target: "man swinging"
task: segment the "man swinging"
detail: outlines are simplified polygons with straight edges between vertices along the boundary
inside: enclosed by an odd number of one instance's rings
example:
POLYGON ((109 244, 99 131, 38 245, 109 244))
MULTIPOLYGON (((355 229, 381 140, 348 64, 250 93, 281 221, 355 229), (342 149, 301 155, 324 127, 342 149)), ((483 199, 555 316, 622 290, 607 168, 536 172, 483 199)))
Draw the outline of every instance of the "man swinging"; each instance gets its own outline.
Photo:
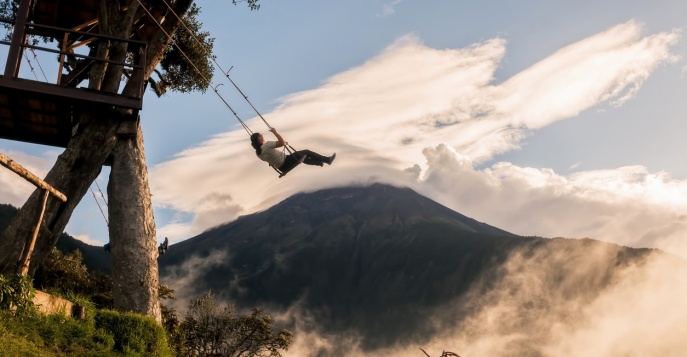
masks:
POLYGON ((288 147, 286 142, 274 127, 268 130, 273 133, 278 141, 266 141, 260 133, 253 133, 250 137, 252 147, 254 148, 257 156, 262 160, 268 163, 280 173, 280 177, 287 173, 300 163, 304 163, 308 165, 321 166, 325 164, 331 165, 337 155, 335 153, 328 157, 319 154, 309 150, 304 150, 294 151, 290 150, 288 155, 284 152, 276 149, 282 147, 288 147))

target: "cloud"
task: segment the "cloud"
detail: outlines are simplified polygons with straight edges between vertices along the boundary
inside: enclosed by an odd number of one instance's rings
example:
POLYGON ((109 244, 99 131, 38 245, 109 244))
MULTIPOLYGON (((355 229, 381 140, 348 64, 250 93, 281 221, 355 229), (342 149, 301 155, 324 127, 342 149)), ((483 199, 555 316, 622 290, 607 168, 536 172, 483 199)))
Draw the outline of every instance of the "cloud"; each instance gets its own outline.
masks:
POLYGON ((381 17, 386 17, 394 14, 395 12, 395 8, 398 4, 402 2, 402 0, 394 0, 389 3, 385 3, 383 6, 383 11, 381 17))
POLYGON ((566 176, 560 175, 549 169, 525 168, 502 162, 481 170, 476 169, 468 158, 445 145, 440 145, 435 148, 425 149, 428 169, 416 188, 420 192, 457 211, 479 220, 517 234, 550 237, 587 237, 635 247, 657 247, 687 258, 687 241, 684 236, 687 231, 687 181, 673 179, 665 172, 651 173, 641 166, 623 167, 615 169, 579 172, 566 176))
POLYGON ((162 226, 157 228, 156 230, 158 237, 167 237, 169 240, 169 244, 179 243, 178 242, 189 238, 195 235, 192 229, 190 224, 178 221, 172 221, 162 226))
POLYGON ((87 234, 74 234, 76 235, 71 235, 75 238, 80 241, 89 245, 96 246, 103 246, 103 243, 99 241, 93 239, 87 234))
POLYGON ((545 59, 516 75, 494 89, 494 116, 499 117, 515 126, 537 129, 559 120, 577 115, 583 111, 606 101, 615 106, 619 106, 634 96, 641 85, 658 66, 676 61, 677 57, 669 51, 680 37, 678 31, 642 37, 642 27, 634 22, 628 22, 563 48, 545 59))
MULTIPOLYGON (((481 172, 473 167, 518 147, 530 131, 569 118, 601 104, 620 105, 630 98, 654 70, 676 60, 670 50, 679 37, 679 32, 666 32, 645 36, 639 23, 627 22, 568 46, 499 84, 494 83, 494 74, 506 51, 506 42, 499 37, 458 49, 431 49, 414 36, 403 36, 368 62, 327 79, 320 87, 289 95, 266 117, 296 149, 309 149, 327 155, 338 152, 336 164, 322 168, 302 165, 281 179, 263 162, 256 159, 245 132, 239 129, 216 136, 151 169, 151 184, 157 206, 196 215, 189 231, 197 232, 241 215, 262 210, 295 193, 355 183, 376 182, 416 186, 419 191, 461 212, 516 233, 550 236, 586 236, 630 244, 650 244, 659 238, 658 246, 687 251, 677 239, 686 222, 677 209, 685 202, 682 182, 670 179, 665 173, 646 173, 641 177, 627 172, 643 168, 621 168, 562 176, 548 169, 522 168, 504 162, 481 172), (610 182, 605 175, 619 175, 617 182, 610 182), (653 210, 642 212, 640 208, 648 204, 653 210), (606 203, 598 195, 615 200, 606 203), (663 191, 660 202, 655 194, 663 191)), ((246 121, 253 131, 266 131, 259 117, 246 121)))
MULTIPOLYGON (((23 205, 26 200, 35 189, 35 186, 10 170, 4 167, 0 167, 0 202, 7 203, 19 207, 23 205)), ((54 162, 57 155, 55 152, 47 151, 40 157, 29 155, 21 152, 11 151, 3 151, 0 149, 4 154, 29 171, 40 178, 44 177, 54 162)))
POLYGON ((198 282, 200 277, 205 275, 207 271, 217 266, 223 265, 227 263, 228 255, 226 251, 213 251, 207 257, 202 257, 195 255, 188 258, 180 266, 172 266, 161 272, 160 277, 164 277, 160 284, 166 284, 174 288, 175 292, 176 301, 167 301, 166 303, 176 310, 182 311, 186 311, 186 304, 193 299, 197 299, 202 292, 199 293, 200 289, 198 282))
POLYGON ((378 357, 387 356, 410 357, 421 355, 420 347, 435 357, 443 351, 451 351, 463 356, 549 356, 553 357, 638 355, 655 356, 681 356, 687 346, 683 337, 686 332, 687 309, 682 302, 687 296, 687 266, 685 261, 654 252, 631 264, 614 265, 619 247, 603 244, 581 244, 574 247, 561 241, 529 250, 515 251, 497 271, 496 280, 472 288, 464 298, 438 307, 426 319, 435 322, 438 333, 429 338, 412 338, 396 345, 374 350, 364 350, 354 332, 334 336, 326 334, 297 307, 286 311, 299 321, 294 332, 295 341, 284 357, 322 355, 348 357, 378 357), (468 311, 468 316, 453 318, 457 311, 468 311))

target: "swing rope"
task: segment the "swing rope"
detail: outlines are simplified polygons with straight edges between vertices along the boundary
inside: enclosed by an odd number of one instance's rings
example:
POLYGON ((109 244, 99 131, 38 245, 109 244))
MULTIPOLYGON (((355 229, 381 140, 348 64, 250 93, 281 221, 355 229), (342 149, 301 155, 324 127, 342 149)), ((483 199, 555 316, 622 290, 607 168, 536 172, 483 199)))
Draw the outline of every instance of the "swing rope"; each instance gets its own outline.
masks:
POLYGON ((188 26, 184 20, 178 15, 166 0, 161 1, 167 6, 170 11, 184 27, 195 41, 197 42, 204 51, 207 57, 211 59, 212 61, 217 67, 226 77, 251 107, 254 111, 261 119, 270 130, 272 127, 244 93, 232 79, 230 78, 229 73, 233 67, 232 65, 226 72, 207 48, 205 44, 200 40, 188 26))
MULTIPOLYGON (((162 0, 169 10, 184 27, 195 41, 199 44, 207 56, 225 76, 251 107, 271 131, 273 128, 267 121, 233 80, 230 78, 229 73, 233 66, 227 71, 224 70, 207 48, 205 44, 200 40, 188 26, 184 20, 179 16, 166 0, 162 0)), ((217 95, 232 112, 249 135, 250 137, 253 133, 250 129, 227 102, 219 93, 217 88, 223 83, 212 86, 212 82, 197 68, 168 32, 162 27, 160 23, 141 2, 140 0, 137 1, 143 9, 176 47, 186 60, 213 89, 217 95)), ((297 150, 286 142, 283 148, 291 154, 297 154, 297 150)), ((279 173, 281 178, 291 170, 282 171, 274 167, 272 168, 279 173)), ((300 156, 298 159, 298 164, 302 163, 306 156, 300 156)))
MULTIPOLYGON (((216 94, 229 109, 239 122, 250 137, 253 133, 251 130, 222 96, 217 89, 221 84, 213 86, 211 81, 207 78, 189 58, 186 54, 174 40, 172 36, 164 29, 160 23, 151 13, 146 7, 146 6, 142 4, 140 0, 137 1, 148 15, 169 39, 186 60, 188 64, 192 66, 195 70, 208 84, 213 89, 216 94)), ((171 11, 179 18, 173 10, 171 11)), ((169 4, 165 3, 169 8, 169 4)), ((182 24, 186 25, 182 21, 182 24)), ((206 48, 202 46, 204 49, 206 48)))
MULTIPOLYGON (((90 192, 91 192, 96 203, 101 213, 107 226, 109 227, 109 223, 92 187, 89 187, 90 192)), ((34 59, 41 72, 46 83, 48 82, 47 77, 34 50, 32 48, 31 50, 33 54, 34 59)), ((23 55, 28 63, 30 69, 37 81, 39 81, 38 77, 34 68, 32 65, 31 61, 24 50, 23 55)), ((95 181, 101 196, 107 207, 107 201, 104 195, 97 182, 95 181)))

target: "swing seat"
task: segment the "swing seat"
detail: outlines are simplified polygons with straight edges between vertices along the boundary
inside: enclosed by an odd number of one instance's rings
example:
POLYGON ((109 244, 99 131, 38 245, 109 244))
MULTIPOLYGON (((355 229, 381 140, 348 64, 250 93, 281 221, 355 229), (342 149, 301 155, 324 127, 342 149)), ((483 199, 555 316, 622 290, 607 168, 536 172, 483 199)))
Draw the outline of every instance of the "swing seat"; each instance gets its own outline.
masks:
POLYGON ((298 160, 299 161, 296 161, 292 164, 283 166, 281 169, 275 168, 276 167, 270 165, 278 174, 279 172, 279 178, 281 178, 287 174, 289 172, 302 163, 303 163, 306 158, 306 156, 305 155, 301 155, 298 160))

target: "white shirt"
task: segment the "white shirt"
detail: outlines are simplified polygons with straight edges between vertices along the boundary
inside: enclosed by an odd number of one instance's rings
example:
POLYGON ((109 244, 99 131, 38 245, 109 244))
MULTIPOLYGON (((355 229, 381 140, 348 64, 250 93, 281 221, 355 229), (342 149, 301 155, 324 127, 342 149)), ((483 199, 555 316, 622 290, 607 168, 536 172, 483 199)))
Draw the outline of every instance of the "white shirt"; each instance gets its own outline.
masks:
POLYGON ((285 160, 285 153, 282 151, 276 149, 276 141, 266 141, 261 147, 261 153, 258 157, 262 160, 268 162, 272 166, 278 169, 282 166, 285 160))

